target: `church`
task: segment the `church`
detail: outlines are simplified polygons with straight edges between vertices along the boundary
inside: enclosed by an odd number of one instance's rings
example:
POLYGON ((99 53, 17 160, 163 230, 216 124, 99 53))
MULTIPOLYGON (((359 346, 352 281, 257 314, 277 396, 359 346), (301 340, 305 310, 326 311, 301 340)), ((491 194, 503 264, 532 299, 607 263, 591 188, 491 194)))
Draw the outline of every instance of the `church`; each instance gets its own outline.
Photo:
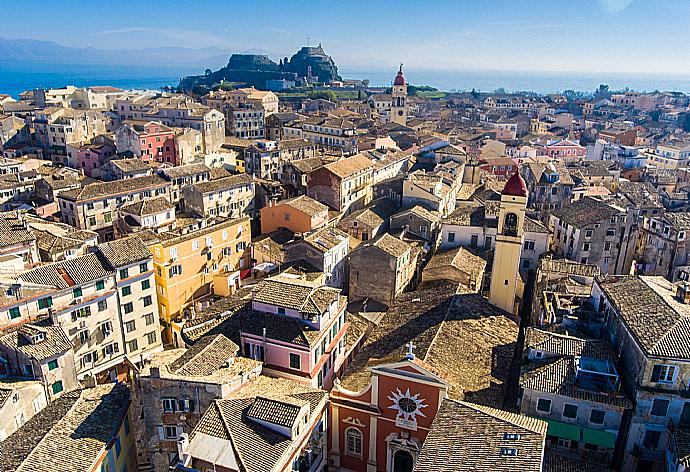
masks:
POLYGON ((406 127, 408 114, 407 89, 407 83, 402 68, 402 63, 398 72, 393 81, 390 94, 372 94, 368 99, 369 104, 373 111, 379 115, 381 121, 385 123, 395 123, 406 127))
MULTIPOLYGON (((378 472, 412 472, 423 454, 426 437, 435 429, 434 419, 445 403, 455 401, 465 406, 450 409, 474 415, 489 415, 487 421, 503 421, 507 405, 506 388, 517 345, 519 322, 515 300, 519 287, 518 278, 522 232, 527 196, 526 185, 518 173, 507 182, 501 197, 499 230, 489 299, 461 284, 447 280, 424 282, 413 292, 402 294, 389 309, 375 320, 375 326, 335 383, 330 395, 329 464, 334 470, 378 472)), ((529 458, 540 468, 545 429, 538 426, 536 436, 535 457, 529 458)), ((521 416, 513 415, 511 427, 519 427, 521 416)), ((497 446, 494 459, 501 461, 500 452, 506 448, 497 446)), ((528 463, 514 470, 533 470, 528 463)))

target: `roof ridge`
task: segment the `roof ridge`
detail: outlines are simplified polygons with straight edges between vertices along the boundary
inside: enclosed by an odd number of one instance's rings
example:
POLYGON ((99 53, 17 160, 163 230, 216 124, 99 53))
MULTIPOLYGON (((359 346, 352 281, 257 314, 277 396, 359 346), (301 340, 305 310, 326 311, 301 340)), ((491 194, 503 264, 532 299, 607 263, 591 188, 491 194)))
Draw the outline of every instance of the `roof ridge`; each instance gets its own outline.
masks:
POLYGON ((543 422, 544 420, 538 418, 534 418, 500 409, 460 400, 444 399, 447 401, 452 401, 474 410, 488 415, 495 419, 505 423, 508 423, 537 434, 545 433, 546 428, 544 427, 538 429, 527 424, 522 424, 521 420, 528 421, 534 421, 543 422), (503 417, 497 414, 498 412, 508 417, 503 417))
POLYGON ((449 314, 450 310, 455 302, 455 298, 457 294, 460 283, 458 283, 449 303, 446 308, 442 322, 438 323, 438 327, 432 339, 422 360, 426 363, 431 364, 427 359, 439 335, 442 331, 442 328, 446 322, 449 314))

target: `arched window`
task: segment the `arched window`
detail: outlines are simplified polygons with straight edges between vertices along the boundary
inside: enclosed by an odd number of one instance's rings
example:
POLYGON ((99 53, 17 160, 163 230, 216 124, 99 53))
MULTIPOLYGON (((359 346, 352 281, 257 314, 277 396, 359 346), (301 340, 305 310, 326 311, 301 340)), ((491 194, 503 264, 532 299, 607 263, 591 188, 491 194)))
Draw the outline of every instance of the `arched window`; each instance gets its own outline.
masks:
POLYGON ((515 213, 508 213, 505 217, 503 227, 503 234, 509 236, 517 236, 517 232, 518 218, 515 213))
POLYGON ((362 457, 362 433, 359 429, 352 427, 346 429, 345 433, 346 449, 346 453, 349 455, 362 457))

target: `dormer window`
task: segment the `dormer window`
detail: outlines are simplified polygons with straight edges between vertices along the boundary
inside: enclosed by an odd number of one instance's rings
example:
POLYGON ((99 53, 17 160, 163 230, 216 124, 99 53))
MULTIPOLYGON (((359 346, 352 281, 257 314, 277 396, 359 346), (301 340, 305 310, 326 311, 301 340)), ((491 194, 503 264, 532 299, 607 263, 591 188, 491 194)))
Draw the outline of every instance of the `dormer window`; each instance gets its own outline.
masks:
POLYGON ((42 342, 44 339, 45 341, 45 334, 41 332, 40 332, 32 335, 31 339, 33 344, 36 344, 42 342))

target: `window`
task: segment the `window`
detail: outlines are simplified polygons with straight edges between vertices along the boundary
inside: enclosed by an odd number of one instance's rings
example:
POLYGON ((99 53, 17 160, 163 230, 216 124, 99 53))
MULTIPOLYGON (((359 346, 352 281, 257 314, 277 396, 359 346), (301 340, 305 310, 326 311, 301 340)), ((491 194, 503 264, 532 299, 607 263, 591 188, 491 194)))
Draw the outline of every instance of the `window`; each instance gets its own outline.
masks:
POLYGON ((92 226, 96 226, 96 218, 92 216, 88 218, 88 225, 92 227, 92 226))
POLYGON ((501 448, 500 452, 501 456, 510 456, 512 457, 517 456, 518 452, 517 448, 501 448))
POLYGON ((150 282, 148 279, 141 282, 141 286, 142 290, 146 290, 150 288, 150 282))
POLYGON ((58 381, 57 381, 51 385, 51 390, 53 395, 57 394, 63 391, 63 384, 61 380, 60 380, 58 381))
POLYGON ((176 410, 177 402, 175 398, 162 398, 163 411, 166 412, 175 412, 176 410))
POLYGON ((119 271, 120 275, 120 279, 124 279, 128 278, 128 269, 122 269, 119 271))
POLYGON ((128 352, 133 352, 138 350, 138 344, 136 339, 135 339, 128 342, 127 341, 128 352))
POLYGON ((76 298, 82 297, 82 291, 81 287, 78 287, 73 289, 73 297, 76 298))
POLYGON ((148 262, 144 262, 144 263, 139 264, 140 273, 143 273, 148 271, 148 262))
POLYGON ((38 300, 38 305, 39 309, 43 309, 48 308, 52 306, 52 297, 46 297, 38 300))
POLYGON ((111 223, 112 221, 112 215, 110 212, 106 212, 104 215, 104 221, 107 223, 111 223))
POLYGON ((101 324, 100 328, 103 335, 105 337, 109 336, 112 332, 112 325, 111 321, 107 321, 102 324, 101 324))
POLYGON ((666 416, 669 404, 669 400, 665 399, 655 399, 654 398, 650 414, 654 416, 659 416, 661 417, 666 416))
POLYGON ((585 231, 585 237, 587 238, 591 238, 593 234, 593 230, 589 229, 585 231))
POLYGON ((590 243, 584 243, 582 248, 583 252, 588 252, 590 249, 590 243))
POLYGON ((148 295, 143 298, 144 307, 149 306, 152 304, 152 297, 149 295, 148 295))
POLYGON ((84 330, 79 332, 79 337, 81 344, 83 344, 87 342, 89 338, 89 334, 88 330, 84 330))
POLYGON ((96 289, 99 290, 103 290, 105 287, 105 282, 102 280, 100 280, 96 282, 96 289))
POLYGON ((647 430, 644 437, 643 443, 643 447, 647 449, 656 449, 659 443, 661 435, 661 431, 647 430))
POLYGON ((454 232, 449 232, 448 235, 448 242, 451 243, 455 241, 455 236, 456 236, 454 232))
POLYGON ((362 455, 362 435, 361 431, 356 428, 348 428, 345 433, 346 441, 346 454, 361 457, 362 455))
POLYGON ((112 344, 105 345, 103 349, 103 353, 104 357, 111 356, 114 354, 119 352, 119 348, 118 343, 110 343, 112 344))
POLYGON ((228 232, 227 230, 223 230, 222 233, 222 240, 224 241, 228 239, 228 232))
POLYGON ((168 439, 177 439, 178 436, 177 431, 177 427, 175 426, 165 426, 164 429, 165 438, 168 439))
POLYGON ((105 300, 102 300, 98 301, 98 311, 101 312, 107 310, 107 300, 103 299, 105 300))
POLYGON ((154 314, 152 313, 148 313, 150 314, 146 314, 144 318, 145 320, 145 325, 148 326, 154 323, 154 314))
POLYGON ((82 365, 85 367, 93 365, 98 359, 97 353, 98 352, 95 351, 87 353, 82 357, 82 365))
POLYGON ((286 309, 283 307, 277 307, 277 314, 284 315, 286 314, 286 309))
POLYGON ((199 249, 199 242, 198 240, 194 240, 193 242, 192 240, 192 250, 195 251, 199 249))
POLYGON ((551 410, 551 400, 547 399, 543 399, 539 398, 537 402, 537 408, 536 406, 537 411, 549 413, 551 410))
POLYGON ((576 405, 569 404, 565 404, 563 410, 563 417, 570 418, 572 419, 577 417, 578 406, 576 405))
POLYGON ((131 293, 131 287, 129 286, 124 286, 122 289, 122 295, 125 296, 129 296, 131 293))
POLYGON ((525 240, 524 244, 524 248, 525 250, 534 251, 535 247, 535 241, 533 241, 525 240))
POLYGON ((290 363, 290 368, 299 370, 301 367, 301 359, 299 355, 294 353, 290 353, 289 357, 290 363))
POLYGON ((136 328, 136 324, 135 320, 131 320, 124 323, 126 333, 129 333, 135 330, 136 328))
POLYGON ((20 311, 19 307, 11 307, 9 311, 9 317, 11 320, 20 317, 20 311))
POLYGON ((129 302, 123 305, 123 310, 125 314, 131 313, 133 310, 133 306, 132 302, 129 302))
POLYGON ((653 369, 651 378, 651 382, 656 383, 674 383, 675 377, 676 367, 671 365, 656 365, 653 369))
POLYGON ((608 237, 615 236, 615 231, 614 229, 610 229, 608 230, 607 231, 606 236, 608 237))
POLYGON ((157 339, 157 336, 155 331, 154 331, 146 334, 148 345, 156 343, 157 339))
POLYGON ((588 420, 592 423, 598 424, 602 424, 604 423, 605 415, 605 411, 601 410, 593 409, 590 414, 590 420, 588 420))
POLYGON ((507 236, 517 236, 518 230, 518 216, 514 213, 507 213, 504 219, 503 226, 503 233, 507 236))
POLYGON ((48 362, 48 369, 49 371, 57 369, 59 366, 57 358, 48 362))

